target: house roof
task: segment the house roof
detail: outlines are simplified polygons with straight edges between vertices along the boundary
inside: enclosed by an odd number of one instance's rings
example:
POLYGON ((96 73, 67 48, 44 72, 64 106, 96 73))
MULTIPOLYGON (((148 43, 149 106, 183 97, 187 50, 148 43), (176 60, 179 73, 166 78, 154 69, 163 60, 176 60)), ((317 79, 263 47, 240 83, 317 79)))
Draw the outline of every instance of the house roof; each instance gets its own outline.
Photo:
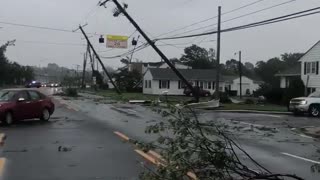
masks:
MULTIPOLYGON (((212 69, 178 69, 179 72, 188 80, 194 80, 211 81, 215 81, 216 79, 216 70, 212 69)), ((155 80, 180 80, 176 74, 171 69, 167 68, 150 68, 149 70, 155 80)), ((238 78, 238 76, 231 76, 221 75, 219 80, 226 82, 231 82, 234 80, 238 78)), ((262 82, 257 80, 252 80, 256 83, 262 82)))
POLYGON ((300 76, 301 74, 301 64, 298 64, 298 65, 291 67, 279 72, 280 73, 275 74, 275 76, 300 76))
POLYGON ((301 61, 305 56, 307 54, 314 48, 319 44, 320 44, 320 40, 312 46, 299 60, 301 63, 301 61))

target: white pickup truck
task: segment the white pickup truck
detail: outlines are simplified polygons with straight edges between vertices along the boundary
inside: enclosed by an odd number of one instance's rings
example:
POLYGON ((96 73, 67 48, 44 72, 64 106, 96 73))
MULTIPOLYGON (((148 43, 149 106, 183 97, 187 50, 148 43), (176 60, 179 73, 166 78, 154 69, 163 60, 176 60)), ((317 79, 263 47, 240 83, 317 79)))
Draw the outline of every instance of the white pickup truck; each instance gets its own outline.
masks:
POLYGON ((289 107, 289 111, 293 112, 294 114, 307 113, 311 116, 316 117, 320 116, 320 91, 316 91, 308 96, 309 97, 303 97, 295 98, 290 101, 289 107))

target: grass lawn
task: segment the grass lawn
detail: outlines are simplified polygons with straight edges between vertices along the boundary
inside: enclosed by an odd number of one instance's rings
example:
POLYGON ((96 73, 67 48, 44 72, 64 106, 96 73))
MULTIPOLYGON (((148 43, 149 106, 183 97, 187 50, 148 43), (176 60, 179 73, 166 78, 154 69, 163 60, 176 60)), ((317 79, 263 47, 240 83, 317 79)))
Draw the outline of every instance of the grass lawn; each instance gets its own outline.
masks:
POLYGON ((288 112, 287 107, 285 106, 283 106, 272 104, 259 105, 253 104, 223 104, 223 107, 222 107, 218 109, 225 110, 249 110, 266 111, 271 111, 284 112, 288 112))
MULTIPOLYGON (((118 101, 128 102, 130 100, 155 100, 159 98, 159 95, 148 95, 140 93, 136 93, 122 92, 121 96, 120 94, 119 96, 115 91, 111 90, 99 90, 98 92, 90 91, 95 93, 94 94, 110 98, 111 99, 118 101)), ((169 102, 174 103, 178 103, 187 101, 192 100, 192 97, 182 96, 167 96, 169 102)), ((207 98, 204 97, 200 98, 200 101, 207 101, 211 98, 205 97, 207 98)), ((165 96, 162 96, 160 100, 165 101, 165 96)))

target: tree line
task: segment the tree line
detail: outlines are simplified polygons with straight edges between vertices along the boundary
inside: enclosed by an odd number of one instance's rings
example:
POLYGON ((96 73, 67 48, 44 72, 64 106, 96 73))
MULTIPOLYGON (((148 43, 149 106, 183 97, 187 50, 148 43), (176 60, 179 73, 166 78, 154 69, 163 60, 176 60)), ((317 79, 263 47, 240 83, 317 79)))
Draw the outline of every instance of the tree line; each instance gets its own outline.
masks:
POLYGON ((5 55, 6 50, 9 45, 12 45, 12 42, 8 42, 0 46, 0 86, 9 85, 22 85, 26 82, 32 80, 34 76, 32 68, 29 66, 23 66, 17 63, 18 62, 13 62, 9 61, 7 57, 5 55))

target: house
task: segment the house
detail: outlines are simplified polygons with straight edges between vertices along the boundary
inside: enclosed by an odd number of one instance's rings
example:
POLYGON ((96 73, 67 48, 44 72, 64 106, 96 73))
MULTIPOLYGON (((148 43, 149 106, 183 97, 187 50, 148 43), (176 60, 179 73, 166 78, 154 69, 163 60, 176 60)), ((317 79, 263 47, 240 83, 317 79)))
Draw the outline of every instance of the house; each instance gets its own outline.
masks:
POLYGON ((318 41, 315 45, 308 50, 300 59, 299 62, 301 62, 301 78, 305 85, 307 89, 307 92, 308 94, 313 92, 317 90, 318 91, 320 91, 320 78, 319 71, 320 51, 320 41, 318 41))
MULTIPOLYGON (((160 94, 164 91, 168 91, 168 95, 183 95, 185 85, 170 68, 149 68, 146 72, 143 78, 143 94, 160 94)), ((178 69, 181 74, 194 86, 198 86, 203 89, 210 91, 211 94, 215 92, 216 71, 211 69, 178 69)), ((221 92, 232 91, 236 91, 236 94, 240 94, 240 85, 239 78, 234 76, 224 76, 220 76, 219 88, 221 92)), ((252 94, 256 90, 259 88, 259 83, 246 77, 243 77, 242 83, 243 95, 248 91, 252 94)))
POLYGON ((280 87, 283 88, 288 88, 290 84, 291 81, 295 78, 301 78, 306 88, 306 94, 309 94, 315 91, 320 91, 320 77, 319 72, 320 50, 320 41, 318 41, 315 45, 310 48, 299 60, 300 64, 294 67, 284 70, 283 72, 279 72, 276 76, 280 77, 280 87))
POLYGON ((301 65, 299 62, 299 64, 295 66, 284 70, 279 72, 274 76, 280 77, 280 88, 288 88, 290 84, 291 81, 295 79, 300 78, 301 74, 301 65))
MULTIPOLYGON (((137 70, 140 74, 144 75, 149 68, 171 68, 164 62, 133 62, 129 64, 129 71, 137 70)), ((192 69, 192 67, 188 66, 185 65, 180 62, 176 61, 171 61, 172 64, 178 69, 192 69)))

